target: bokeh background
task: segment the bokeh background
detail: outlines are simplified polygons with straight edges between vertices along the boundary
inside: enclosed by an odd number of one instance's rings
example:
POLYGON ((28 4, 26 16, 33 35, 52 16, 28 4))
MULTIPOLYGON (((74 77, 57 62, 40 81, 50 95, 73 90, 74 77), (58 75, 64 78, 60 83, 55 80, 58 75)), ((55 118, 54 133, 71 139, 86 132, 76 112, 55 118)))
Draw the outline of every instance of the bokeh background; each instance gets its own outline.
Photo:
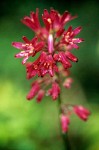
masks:
POLYGON ((35 99, 30 102, 26 100, 26 95, 30 88, 30 82, 32 81, 27 81, 26 78, 25 68, 21 64, 21 59, 15 59, 14 55, 19 51, 11 46, 12 41, 22 41, 21 37, 24 35, 31 39, 34 35, 32 31, 20 22, 20 21, 25 15, 29 15, 30 11, 35 11, 37 6, 40 10, 40 14, 42 13, 44 8, 50 9, 52 7, 62 13, 66 10, 70 11, 73 15, 77 14, 78 18, 72 21, 66 26, 71 25, 75 28, 78 26, 82 26, 84 30, 78 35, 86 40, 82 43, 79 50, 74 50, 74 54, 79 58, 79 62, 77 64, 73 64, 73 68, 71 69, 72 75, 75 81, 71 90, 63 91, 63 99, 64 103, 69 102, 75 104, 82 104, 86 107, 89 108, 92 113, 89 119, 86 123, 80 120, 75 116, 72 117, 69 132, 69 137, 71 144, 73 150, 99 150, 99 4, 98 0, 88 0, 84 1, 72 0, 52 0, 48 1, 44 0, 30 0, 32 1, 25 0, 15 1, 9 0, 10 1, 4 0, 0 2, 0 150, 56 150, 63 150, 64 148, 62 140, 60 134, 59 126, 57 101, 53 102, 49 97, 45 97, 43 101, 38 104, 35 99))

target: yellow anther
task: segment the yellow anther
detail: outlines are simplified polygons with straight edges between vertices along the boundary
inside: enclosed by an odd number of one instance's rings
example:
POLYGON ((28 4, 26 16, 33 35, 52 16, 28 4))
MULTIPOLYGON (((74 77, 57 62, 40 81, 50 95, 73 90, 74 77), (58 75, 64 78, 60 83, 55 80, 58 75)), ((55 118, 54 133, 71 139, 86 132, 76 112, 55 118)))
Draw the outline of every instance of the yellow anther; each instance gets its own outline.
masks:
POLYGON ((28 46, 30 45, 27 43, 26 44, 22 44, 23 47, 28 46))
POLYGON ((52 65, 51 66, 50 64, 49 69, 52 69, 52 65))
POLYGON ((67 32, 67 35, 70 35, 70 32, 67 32))
POLYGON ((68 38, 66 36, 65 41, 68 42, 68 38))
POLYGON ((46 63, 44 63, 44 66, 46 66, 46 63))
POLYGON ((26 51, 21 51, 21 53, 24 53, 26 51))
POLYGON ((25 53, 24 56, 28 56, 28 53, 25 53))
POLYGON ((30 54, 33 53, 34 49, 34 47, 28 47, 30 48, 29 52, 30 54))
POLYGON ((31 44, 27 44, 26 42, 25 46, 29 46, 31 44))
POLYGON ((38 69, 38 66, 36 65, 34 65, 34 69, 38 69))
POLYGON ((30 54, 33 53, 33 49, 32 48, 29 52, 30 54))
POLYGON ((48 18, 47 20, 51 25, 51 21, 52 22, 50 18, 48 18))
POLYGON ((50 63, 47 63, 47 66, 50 66, 50 63))

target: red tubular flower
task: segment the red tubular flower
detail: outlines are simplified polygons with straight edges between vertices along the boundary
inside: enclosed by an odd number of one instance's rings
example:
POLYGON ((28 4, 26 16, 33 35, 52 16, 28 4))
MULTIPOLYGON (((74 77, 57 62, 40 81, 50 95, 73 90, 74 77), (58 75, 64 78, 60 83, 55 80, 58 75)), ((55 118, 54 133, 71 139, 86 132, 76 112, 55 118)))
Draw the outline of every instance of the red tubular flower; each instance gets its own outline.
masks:
POLYGON ((49 73, 52 78, 54 76, 54 72, 58 72, 58 67, 57 67, 55 62, 52 56, 53 55, 45 55, 45 57, 42 61, 39 66, 40 75, 43 76, 48 73, 49 73))
POLYGON ((43 20, 47 30, 49 31, 53 30, 57 31, 62 30, 63 27, 64 29, 64 25, 71 20, 77 17, 78 16, 73 16, 72 18, 71 14, 67 11, 66 10, 62 16, 58 11, 57 11, 53 9, 50 10, 50 14, 48 11, 48 10, 45 9, 43 14, 42 17, 43 20))
POLYGON ((88 117, 90 114, 89 110, 85 108, 82 106, 74 106, 73 109, 76 115, 81 119, 85 121, 89 118, 88 117))
POLYGON ((43 98, 45 93, 44 90, 40 89, 42 90, 39 90, 36 100, 38 101, 36 102, 41 102, 41 101, 43 98))
POLYGON ((57 16, 57 11, 56 11, 53 9, 51 9, 50 14, 47 9, 44 9, 44 13, 42 14, 42 18, 46 27, 46 28, 49 32, 52 28, 53 30, 53 24, 56 14, 57 16))
POLYGON ((17 58, 25 57, 24 58, 22 62, 23 64, 26 63, 27 59, 30 57, 28 56, 34 56, 38 51, 39 53, 40 49, 41 51, 44 46, 44 42, 39 42, 38 44, 37 39, 38 41, 37 37, 34 37, 30 42, 27 38, 27 37, 24 36, 23 39, 25 43, 17 42, 13 42, 12 44, 14 47, 22 50, 22 51, 14 56, 17 58))
POLYGON ((74 48, 78 49, 79 48, 77 44, 75 43, 79 43, 83 41, 83 39, 79 38, 74 38, 81 30, 82 28, 81 27, 77 27, 77 28, 73 30, 72 27, 73 26, 70 26, 67 31, 64 32, 63 37, 61 41, 63 44, 70 45, 74 48))
POLYGON ((77 17, 78 16, 71 16, 71 14, 67 11, 65 11, 61 18, 61 22, 60 20, 62 26, 63 25, 64 25, 69 21, 77 17))
POLYGON ((53 100, 56 100, 57 99, 59 94, 60 94, 60 87, 59 86, 55 81, 52 85, 52 87, 49 91, 48 89, 48 94, 52 96, 53 100))
POLYGON ((41 27, 40 24, 38 16, 39 10, 40 9, 36 9, 36 13, 32 12, 30 13, 30 17, 26 16, 21 20, 23 24, 24 24, 30 28, 37 33, 39 32, 41 27))
POLYGON ((27 96, 27 99, 30 100, 34 97, 35 97, 38 92, 40 89, 39 83, 36 81, 32 84, 32 87, 30 91, 27 96))
POLYGON ((68 116, 62 114, 60 118, 61 120, 61 124, 62 132, 65 133, 68 131, 68 125, 70 124, 70 120, 68 116))
POLYGON ((35 66, 34 63, 28 62, 27 64, 26 62, 26 67, 27 75, 27 79, 29 79, 37 75, 38 73, 38 67, 35 63, 35 66))
POLYGON ((67 51, 66 52, 65 54, 67 58, 73 62, 78 62, 78 58, 74 56, 71 52, 67 51))
POLYGON ((65 69, 70 68, 72 66, 70 62, 68 60, 64 52, 59 52, 58 54, 54 54, 54 60, 60 62, 61 62, 65 69))

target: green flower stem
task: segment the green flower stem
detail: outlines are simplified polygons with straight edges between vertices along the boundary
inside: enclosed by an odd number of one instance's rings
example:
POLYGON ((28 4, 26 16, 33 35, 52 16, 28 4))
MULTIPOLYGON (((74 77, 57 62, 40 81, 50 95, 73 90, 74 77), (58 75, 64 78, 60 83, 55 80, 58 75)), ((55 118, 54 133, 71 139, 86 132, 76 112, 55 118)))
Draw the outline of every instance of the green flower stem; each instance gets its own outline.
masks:
MULTIPOLYGON (((71 150, 70 141, 69 143, 68 134, 66 133, 62 133, 61 126, 61 122, 60 125, 60 129, 62 138, 64 145, 64 150, 71 150)), ((59 118, 62 112, 61 107, 62 100, 61 102, 61 95, 59 93, 58 102, 59 114, 59 118)), ((60 81, 60 78, 58 73, 58 75, 59 83, 61 89, 60 81)))
MULTIPOLYGON (((61 123, 60 125, 60 129, 62 138, 64 145, 64 150, 71 150, 70 141, 69 143, 68 134, 66 133, 62 133, 61 128, 61 123)), ((61 114, 61 99, 59 94, 58 102, 59 112, 59 117, 61 114)))

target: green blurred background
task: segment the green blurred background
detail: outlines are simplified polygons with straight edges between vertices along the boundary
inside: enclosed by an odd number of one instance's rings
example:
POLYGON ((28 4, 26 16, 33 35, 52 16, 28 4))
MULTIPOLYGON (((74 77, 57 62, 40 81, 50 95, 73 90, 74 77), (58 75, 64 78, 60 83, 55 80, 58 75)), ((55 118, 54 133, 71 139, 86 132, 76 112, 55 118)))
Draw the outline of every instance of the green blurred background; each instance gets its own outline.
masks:
POLYGON ((14 55, 19 51, 11 46, 12 41, 22 41, 21 38, 24 35, 31 39, 34 34, 31 30, 21 23, 20 21, 24 16, 29 15, 30 11, 35 11, 37 6, 40 10, 40 15, 45 7, 49 10, 50 6, 62 13, 66 10, 70 11, 73 15, 77 14, 78 18, 70 22, 67 26, 71 25, 75 28, 78 26, 82 26, 84 30, 78 35, 86 40, 80 46, 80 50, 74 50, 74 54, 79 58, 79 62, 77 64, 73 64, 73 68, 71 69, 72 77, 76 80, 71 90, 63 91, 63 99, 64 103, 69 102, 75 104, 84 104, 85 107, 89 108, 92 113, 89 119, 86 123, 80 120, 75 116, 72 117, 69 132, 69 137, 73 150, 99 150, 99 86, 99 27, 99 4, 98 0, 89 0, 85 1, 71 0, 52 0, 48 1, 44 0, 30 0, 32 1, 25 0, 15 1, 9 0, 10 1, 4 0, 0 2, 0 150, 56 150, 63 150, 64 148, 62 140, 60 134, 59 126, 57 101, 53 102, 50 98, 46 97, 40 104, 36 103, 35 99, 29 102, 25 98, 30 88, 30 81, 26 81, 25 68, 21 64, 21 59, 15 59, 14 55))

